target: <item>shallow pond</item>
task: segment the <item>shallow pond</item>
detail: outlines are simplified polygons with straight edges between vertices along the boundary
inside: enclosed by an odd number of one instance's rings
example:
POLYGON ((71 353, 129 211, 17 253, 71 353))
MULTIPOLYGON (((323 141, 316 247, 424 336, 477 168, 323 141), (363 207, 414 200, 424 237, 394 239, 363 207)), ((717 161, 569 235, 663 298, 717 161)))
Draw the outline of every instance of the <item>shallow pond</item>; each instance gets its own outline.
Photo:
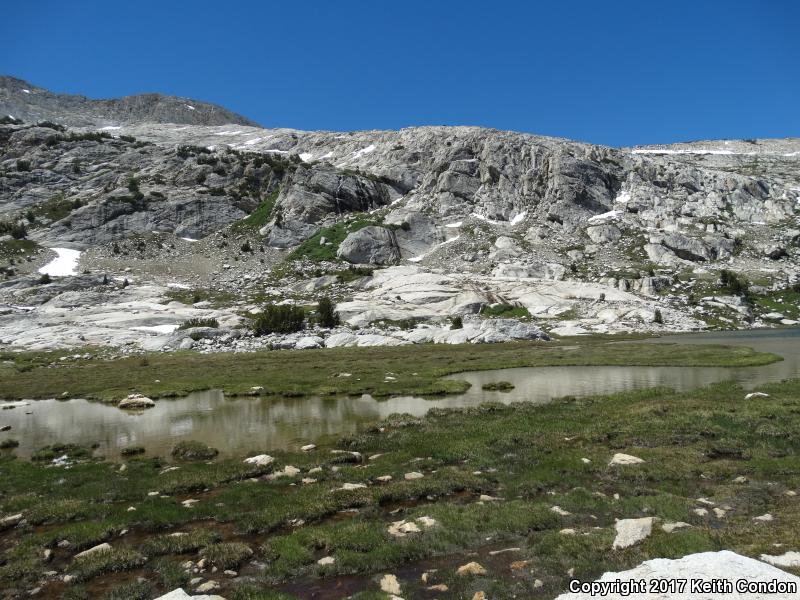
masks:
POLYGON ((145 446, 148 455, 168 455, 170 449, 179 439, 196 439, 219 449, 223 455, 236 456, 249 452, 283 448, 298 449, 301 445, 355 432, 366 424, 399 412, 421 416, 434 407, 459 407, 476 405, 487 401, 544 403, 555 397, 606 394, 627 390, 662 386, 684 391, 724 380, 736 380, 748 388, 764 383, 800 376, 800 329, 773 330, 705 333, 678 335, 651 340, 652 343, 684 343, 742 345, 782 355, 785 360, 768 366, 744 368, 696 367, 531 367, 455 374, 448 378, 468 380, 473 386, 466 393, 427 400, 413 397, 398 397, 376 400, 369 396, 333 398, 259 398, 245 397, 227 398, 219 391, 198 392, 183 398, 158 400, 156 407, 139 413, 126 412, 110 405, 82 400, 39 400, 12 410, 0 411, 0 425, 11 425, 12 431, 0 433, 0 440, 11 438, 21 441, 16 453, 26 457, 37 448, 56 442, 99 444, 98 453, 117 458, 120 449, 133 445, 145 446), (516 387, 508 392, 483 391, 482 384, 499 381, 509 381, 516 387))

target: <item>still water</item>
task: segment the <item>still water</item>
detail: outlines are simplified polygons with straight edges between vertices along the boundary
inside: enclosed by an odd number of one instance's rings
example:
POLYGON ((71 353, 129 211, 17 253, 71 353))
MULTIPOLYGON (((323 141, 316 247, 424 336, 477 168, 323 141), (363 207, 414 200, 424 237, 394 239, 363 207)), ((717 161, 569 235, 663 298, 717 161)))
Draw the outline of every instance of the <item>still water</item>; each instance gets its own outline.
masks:
POLYGON ((21 442, 16 454, 26 457, 37 448, 56 442, 99 444, 97 453, 114 458, 126 446, 137 445, 146 447, 148 455, 168 455, 170 448, 180 439, 193 439, 205 442, 228 456, 273 449, 296 449, 302 445, 356 432, 365 425, 400 412, 421 416, 434 407, 459 407, 476 405, 486 401, 546 403, 554 397, 605 394, 634 389, 663 386, 679 390, 688 390, 724 380, 736 380, 748 389, 763 383, 800 376, 800 329, 724 332, 677 335, 651 340, 650 343, 685 343, 743 345, 781 355, 785 360, 767 366, 747 368, 695 367, 530 367, 456 374, 448 378, 468 380, 473 386, 466 393, 433 399, 403 397, 375 400, 369 396, 333 398, 227 398, 219 391, 198 392, 183 398, 159 400, 155 408, 137 413, 122 411, 113 406, 78 399, 33 401, 28 405, 0 412, 0 426, 10 425, 13 430, 0 434, 0 440, 12 438, 21 442), (508 380, 516 387, 509 392, 489 392, 481 389, 482 384, 508 380))

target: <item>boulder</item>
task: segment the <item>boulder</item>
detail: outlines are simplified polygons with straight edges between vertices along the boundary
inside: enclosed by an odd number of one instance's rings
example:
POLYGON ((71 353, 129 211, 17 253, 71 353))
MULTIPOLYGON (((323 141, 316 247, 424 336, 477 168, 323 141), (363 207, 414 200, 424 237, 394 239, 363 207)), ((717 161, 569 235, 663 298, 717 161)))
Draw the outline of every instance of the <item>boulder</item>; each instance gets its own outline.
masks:
POLYGON ((243 463, 250 464, 257 466, 266 466, 271 464, 274 462, 274 458, 266 454, 262 454, 254 456, 244 459, 243 463))
POLYGON ((299 339, 295 344, 295 349, 313 349, 322 347, 324 342, 322 338, 317 336, 304 336, 299 339))
POLYGON ((225 600, 222 596, 214 595, 190 595, 181 588, 178 588, 155 599, 156 600, 225 600))
POLYGON ((645 518, 627 519, 623 519, 616 522, 615 527, 617 534, 612 544, 613 549, 623 549, 633 545, 645 539, 651 534, 654 518, 652 517, 643 517, 645 518))
POLYGON ((459 567, 456 572, 460 576, 471 576, 484 575, 486 574, 486 570, 483 566, 478 563, 473 561, 459 567))
MULTIPOLYGON (((728 581, 734 590, 737 580, 743 579, 752 582, 768 583, 775 582, 788 582, 800 586, 800 578, 760 561, 737 554, 727 550, 716 552, 706 552, 687 555, 679 559, 670 559, 658 558, 646 561, 632 569, 620 572, 605 572, 597 582, 612 582, 645 581, 645 589, 649 589, 648 582, 654 580, 690 580, 695 579, 710 582, 728 581)), ((684 594, 660 594, 659 598, 701 598, 705 600, 725 600, 735 597, 724 593, 691 594, 688 584, 684 594)), ((561 594, 555 600, 596 600, 599 596, 588 591, 561 594)), ((763 594, 741 595, 740 598, 787 600, 796 596, 796 594, 763 594)), ((636 594, 625 596, 618 593, 603 594, 605 600, 621 600, 625 598, 644 597, 636 594)))
POLYGON ((629 465, 640 464, 645 462, 644 460, 632 455, 621 453, 617 453, 616 452, 609 463, 609 466, 620 465, 629 465))
POLYGON ((395 233, 388 228, 377 226, 368 226, 349 234, 340 245, 337 253, 338 257, 354 264, 367 264, 388 265, 395 264, 399 261, 401 256, 395 233))
POLYGON ((349 332, 339 332, 341 333, 336 333, 329 336, 325 339, 324 344, 326 348, 348 347, 357 345, 357 336, 349 332))
POLYGON ((586 231, 589 238, 596 244, 604 244, 616 242, 621 238, 621 231, 616 225, 610 224, 602 224, 588 227, 586 231))
POLYGON ((118 407, 122 409, 143 409, 155 407, 155 402, 151 399, 140 394, 131 394, 118 402, 118 407))
POLYGON ((78 559, 98 553, 105 552, 110 552, 112 549, 111 545, 107 543, 102 543, 79 553, 75 555, 75 558, 78 559))
POLYGON ((392 574, 385 574, 380 580, 379 584, 382 591, 389 594, 395 595, 399 595, 401 592, 401 587, 399 582, 396 576, 392 574))

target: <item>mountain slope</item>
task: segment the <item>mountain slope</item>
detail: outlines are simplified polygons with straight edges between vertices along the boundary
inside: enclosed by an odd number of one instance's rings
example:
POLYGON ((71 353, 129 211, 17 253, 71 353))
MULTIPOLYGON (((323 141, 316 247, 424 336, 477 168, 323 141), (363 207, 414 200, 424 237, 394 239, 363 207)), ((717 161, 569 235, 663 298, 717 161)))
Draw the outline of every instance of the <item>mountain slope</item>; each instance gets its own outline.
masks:
POLYGON ((27 122, 49 121, 72 127, 115 127, 126 124, 146 122, 194 125, 213 125, 236 124, 258 127, 257 123, 216 105, 185 98, 155 94, 142 94, 107 100, 93 100, 80 95, 56 94, 11 76, 0 76, 0 116, 9 115, 27 122))
MULTIPOLYGON (((800 320, 800 139, 730 140, 618 149, 553 138, 473 127, 418 127, 397 131, 313 132, 234 125, 175 125, 142 120, 106 132, 13 122, 0 125, 0 225, 13 234, 25 227, 29 249, 2 264, 7 282, 0 282, 0 301, 16 307, 60 302, 59 285, 71 294, 78 283, 59 280, 44 292, 28 274, 48 257, 45 247, 82 249, 81 270, 121 274, 157 295, 159 286, 184 286, 196 291, 180 299, 210 298, 222 310, 254 309, 267 298, 312 304, 321 295, 333 296, 345 323, 376 335, 365 344, 502 339, 511 331, 533 336, 532 329, 483 331, 485 315, 511 316, 556 334, 632 331, 671 331, 792 324, 800 320), (386 335, 396 323, 418 323, 438 328, 386 335), (461 332, 441 330, 453 315, 473 319, 461 332)), ((14 308, 5 330, 10 340, 26 340, 31 326, 14 308)), ((129 340, 131 336, 101 330, 95 341, 129 340)), ((149 326, 173 324, 176 317, 161 313, 149 326)), ((171 347, 193 343, 177 336, 159 341, 171 347)), ((51 328, 36 333, 36 344, 48 344, 51 328)), ((295 341, 271 340, 282 347, 295 341)), ((41 312, 30 317, 44 323, 41 312)))

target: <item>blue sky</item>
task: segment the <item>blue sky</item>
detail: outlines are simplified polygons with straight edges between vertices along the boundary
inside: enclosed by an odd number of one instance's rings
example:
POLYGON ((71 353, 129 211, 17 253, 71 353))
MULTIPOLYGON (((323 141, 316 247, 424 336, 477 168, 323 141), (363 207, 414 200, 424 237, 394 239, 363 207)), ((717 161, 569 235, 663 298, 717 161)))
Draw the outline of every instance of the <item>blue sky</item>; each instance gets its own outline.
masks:
POLYGON ((502 1, 354 1, 254 2, 162 1, 110 2, 10 1, 4 4, 0 38, 0 73, 14 75, 49 89, 101 98, 155 91, 219 103, 270 127, 343 130, 388 129, 427 124, 476 125, 565 137, 616 146, 698 139, 800 136, 800 3, 792 0, 730 1, 636 0, 521 2, 502 1))

